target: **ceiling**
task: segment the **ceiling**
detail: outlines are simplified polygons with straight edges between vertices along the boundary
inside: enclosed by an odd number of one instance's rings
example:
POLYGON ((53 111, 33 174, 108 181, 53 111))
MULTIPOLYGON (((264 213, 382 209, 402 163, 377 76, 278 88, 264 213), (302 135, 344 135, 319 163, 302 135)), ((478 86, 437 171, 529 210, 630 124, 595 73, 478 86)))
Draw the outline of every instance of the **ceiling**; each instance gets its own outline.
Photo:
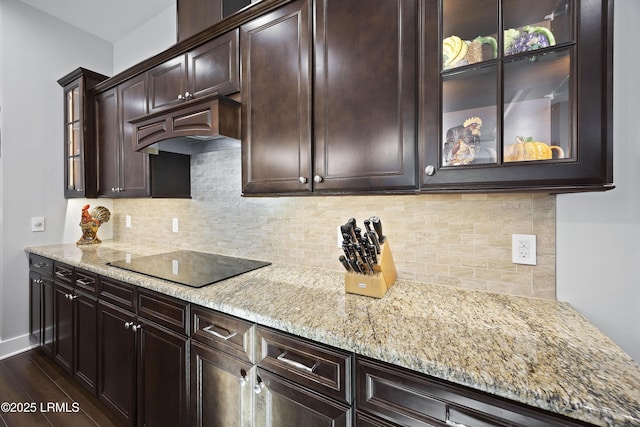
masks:
POLYGON ((25 3, 44 12, 111 43, 117 42, 154 16, 176 4, 176 0, 54 0, 20 0, 25 3))

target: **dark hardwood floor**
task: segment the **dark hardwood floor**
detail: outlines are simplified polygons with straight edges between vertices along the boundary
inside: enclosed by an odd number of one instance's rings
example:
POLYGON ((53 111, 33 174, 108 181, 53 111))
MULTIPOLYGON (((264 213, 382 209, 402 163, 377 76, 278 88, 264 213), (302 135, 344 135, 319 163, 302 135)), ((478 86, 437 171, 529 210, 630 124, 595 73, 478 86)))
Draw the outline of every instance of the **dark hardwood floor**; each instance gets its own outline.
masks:
POLYGON ((100 401, 65 372, 51 359, 36 349, 0 360, 0 405, 0 426, 12 427, 52 426, 91 427, 89 426, 121 427, 122 425, 100 401), (11 405, 8 409, 4 401, 11 405), (30 412, 24 411, 25 406, 30 412))

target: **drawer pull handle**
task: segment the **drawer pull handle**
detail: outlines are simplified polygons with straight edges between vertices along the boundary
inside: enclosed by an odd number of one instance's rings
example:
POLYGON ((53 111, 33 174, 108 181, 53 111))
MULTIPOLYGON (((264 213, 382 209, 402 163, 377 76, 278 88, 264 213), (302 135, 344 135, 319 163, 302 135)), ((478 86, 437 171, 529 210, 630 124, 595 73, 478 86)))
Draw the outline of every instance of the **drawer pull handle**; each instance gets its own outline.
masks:
POLYGON ((282 354, 277 357, 277 360, 294 367, 305 371, 311 373, 315 370, 318 365, 317 361, 310 367, 299 362, 291 360, 292 359, 287 359, 286 356, 288 352, 285 350, 282 354))
POLYGON ((34 264, 36 266, 34 267, 40 268, 44 268, 49 266, 49 264, 45 262, 42 262, 34 264))
POLYGON ((95 280, 93 279, 78 279, 77 278, 76 283, 83 286, 87 286, 91 285, 95 283, 95 280))
POLYGON ((55 273, 57 277, 63 278, 67 278, 67 277, 71 276, 72 273, 69 271, 56 271, 55 273))
POLYGON ((204 328, 203 327, 203 331, 207 332, 213 335, 218 338, 222 339, 226 341, 237 335, 237 331, 233 332, 227 331, 229 330, 223 329, 228 332, 230 333, 227 335, 223 335, 219 333, 212 329, 215 325, 210 325, 204 328))
POLYGON ((445 422, 448 426, 457 427, 468 427, 464 424, 458 423, 449 419, 446 419, 445 422))

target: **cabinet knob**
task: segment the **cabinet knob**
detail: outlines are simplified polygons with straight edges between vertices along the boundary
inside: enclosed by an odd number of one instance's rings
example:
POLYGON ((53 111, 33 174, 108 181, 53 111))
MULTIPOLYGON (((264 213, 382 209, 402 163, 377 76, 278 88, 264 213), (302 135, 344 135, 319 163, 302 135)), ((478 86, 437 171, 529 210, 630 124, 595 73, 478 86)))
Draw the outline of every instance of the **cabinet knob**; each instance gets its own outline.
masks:
POLYGON ((72 300, 77 298, 77 295, 71 294, 65 294, 65 298, 69 300, 72 300))
POLYGON ((133 332, 137 332, 138 330, 142 329, 142 325, 138 324, 139 325, 134 325, 131 327, 133 331, 133 332))
POLYGON ((178 94, 177 99, 179 100, 183 100, 184 98, 183 94, 178 94))
POLYGON ((425 174, 428 176, 433 176, 435 173, 435 167, 432 165, 427 165, 425 168, 425 174))
POLYGON ((125 322, 124 325, 125 329, 129 329, 132 325, 133 327, 133 322, 125 322))
POLYGON ((325 180, 324 179, 322 176, 316 175, 314 177, 314 182, 317 183, 321 183, 325 180))
POLYGON ((185 93, 184 98, 187 100, 189 100, 193 98, 193 95, 188 91, 186 92, 185 93))
POLYGON ((306 177, 304 177, 300 176, 299 179, 298 179, 301 184, 306 184, 308 181, 306 177))
POLYGON ((261 379, 258 376, 258 381, 256 385, 255 385, 253 389, 255 393, 256 394, 260 394, 261 392, 265 387, 265 386, 261 379))
POLYGON ((242 375, 239 379, 238 378, 240 387, 244 387, 248 381, 248 379, 246 375, 242 375))

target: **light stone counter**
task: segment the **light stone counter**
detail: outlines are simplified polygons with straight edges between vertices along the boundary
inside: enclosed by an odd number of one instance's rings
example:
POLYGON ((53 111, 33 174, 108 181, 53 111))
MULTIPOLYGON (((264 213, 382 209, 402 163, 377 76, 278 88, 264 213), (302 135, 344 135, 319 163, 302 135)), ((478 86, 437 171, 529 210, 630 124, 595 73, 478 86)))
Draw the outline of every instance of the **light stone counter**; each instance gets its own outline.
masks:
POLYGON ((398 280, 381 300, 345 293, 342 272, 279 264, 275 264, 199 289, 182 286, 108 266, 106 262, 124 259, 127 252, 133 256, 167 252, 176 248, 152 247, 120 242, 104 242, 98 246, 84 247, 68 244, 28 247, 27 251, 110 277, 150 289, 306 338, 410 369, 556 413, 602 426, 640 426, 640 366, 567 303, 501 295, 398 280))

